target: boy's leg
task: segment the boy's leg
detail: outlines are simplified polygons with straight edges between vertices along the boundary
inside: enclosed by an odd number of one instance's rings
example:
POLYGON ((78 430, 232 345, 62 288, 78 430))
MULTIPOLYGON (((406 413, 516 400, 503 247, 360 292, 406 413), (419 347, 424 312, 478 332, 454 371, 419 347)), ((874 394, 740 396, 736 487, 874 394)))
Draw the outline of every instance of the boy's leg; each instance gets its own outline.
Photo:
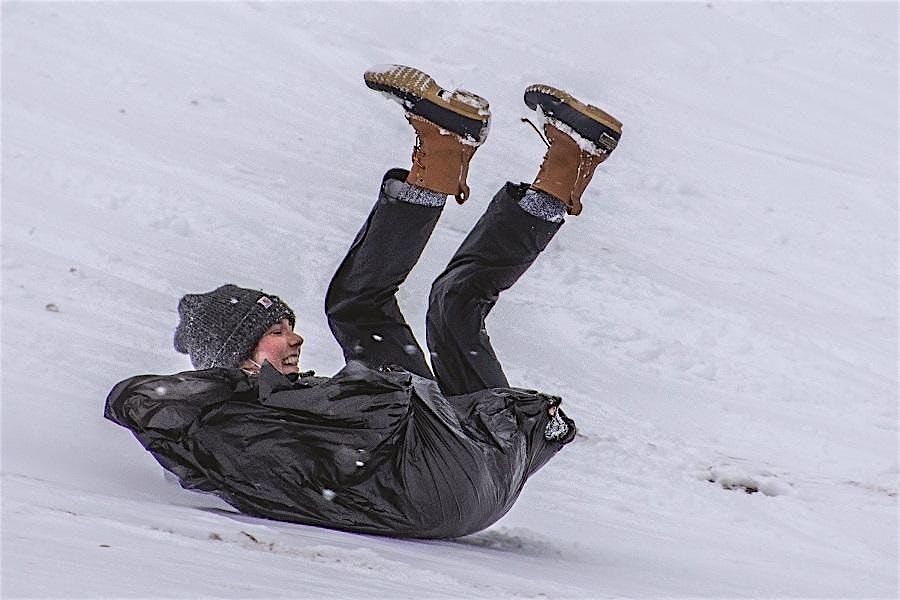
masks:
POLYGON ((373 368, 394 364, 425 377, 433 377, 421 349, 400 310, 395 295, 399 287, 418 260, 442 212, 442 204, 431 206, 400 200, 401 194, 413 191, 404 182, 407 171, 395 168, 386 174, 376 203, 330 283, 326 298, 326 312, 331 330, 342 348, 346 360, 359 360, 373 368))
POLYGON ((373 368, 394 364, 425 377, 433 377, 423 354, 400 310, 395 295, 421 254, 436 224, 448 194, 454 194, 462 201, 467 193, 466 176, 469 160, 486 135, 489 113, 486 101, 470 93, 448 92, 438 87, 428 75, 408 67, 394 67, 365 73, 366 84, 401 100, 417 136, 411 172, 396 168, 385 175, 377 202, 331 282, 326 297, 326 311, 331 329, 342 348, 346 360, 358 360, 373 368), (473 130, 476 135, 465 140, 473 130))
MULTIPOLYGON (((486 211, 463 242, 443 273, 437 278, 432 287, 427 316, 427 342, 431 353, 432 365, 441 389, 447 395, 465 394, 483 389, 509 386, 508 382, 491 344, 485 325, 485 320, 502 292, 512 286, 531 265, 562 225, 561 217, 557 222, 547 221, 526 212, 519 204, 528 190, 527 184, 516 185, 508 183, 494 197, 486 211)), ((554 201, 559 207, 560 216, 565 210, 561 203, 554 201)))
POLYGON ((577 215, 581 212, 580 197, 590 180, 597 165, 605 159, 615 146, 621 134, 621 124, 595 107, 581 103, 564 92, 548 86, 531 86, 526 90, 525 101, 531 108, 539 108, 546 119, 545 128, 550 145, 532 185, 509 183, 496 195, 488 208, 432 287, 427 318, 427 341, 432 354, 432 366, 442 391, 449 395, 469 393, 488 388, 508 386, 508 382, 491 344, 484 322, 502 292, 512 286, 530 266, 560 228, 566 213, 577 215))

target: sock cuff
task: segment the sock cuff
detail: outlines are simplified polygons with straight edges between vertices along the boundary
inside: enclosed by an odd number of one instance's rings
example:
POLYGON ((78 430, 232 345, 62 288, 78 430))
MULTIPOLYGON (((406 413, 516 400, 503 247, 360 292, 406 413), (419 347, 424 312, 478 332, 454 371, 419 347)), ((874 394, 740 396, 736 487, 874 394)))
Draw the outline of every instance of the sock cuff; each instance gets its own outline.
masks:
POLYGON ((524 211, 544 221, 558 223, 563 221, 566 214, 566 205, 552 196, 542 191, 529 188, 518 203, 524 211))
POLYGON ((385 192, 390 196, 404 202, 432 207, 443 207, 448 197, 444 194, 410 184, 406 182, 394 179, 389 179, 385 184, 385 192))

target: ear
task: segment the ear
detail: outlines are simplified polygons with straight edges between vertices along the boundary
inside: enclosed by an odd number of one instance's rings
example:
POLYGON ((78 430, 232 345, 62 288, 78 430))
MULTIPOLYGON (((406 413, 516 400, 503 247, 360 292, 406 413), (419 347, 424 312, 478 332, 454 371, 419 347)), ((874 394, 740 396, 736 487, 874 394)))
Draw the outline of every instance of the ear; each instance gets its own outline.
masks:
MULTIPOLYGON (((245 359, 241 364, 240 368, 245 371, 249 373, 257 374, 260 372, 261 366, 258 362, 255 361, 253 357, 245 359)), ((255 351, 254 354, 255 357, 255 351)))

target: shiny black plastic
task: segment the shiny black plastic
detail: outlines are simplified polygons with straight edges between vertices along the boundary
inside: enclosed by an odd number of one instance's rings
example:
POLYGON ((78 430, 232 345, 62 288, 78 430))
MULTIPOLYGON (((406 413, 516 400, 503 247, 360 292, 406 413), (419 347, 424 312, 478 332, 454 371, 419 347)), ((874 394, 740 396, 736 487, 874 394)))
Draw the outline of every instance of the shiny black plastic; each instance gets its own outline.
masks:
POLYGON ((176 474, 185 488, 214 493, 245 514, 357 532, 418 538, 450 538, 476 532, 494 523, 511 508, 526 480, 574 436, 574 423, 567 439, 550 443, 543 438, 549 407, 559 404, 559 398, 524 389, 497 388, 460 396, 443 397, 434 381, 403 371, 378 371, 353 362, 332 378, 302 376, 293 382, 266 363, 258 379, 249 377, 238 370, 212 369, 166 376, 140 375, 117 384, 108 397, 104 416, 130 430, 163 467, 176 474))

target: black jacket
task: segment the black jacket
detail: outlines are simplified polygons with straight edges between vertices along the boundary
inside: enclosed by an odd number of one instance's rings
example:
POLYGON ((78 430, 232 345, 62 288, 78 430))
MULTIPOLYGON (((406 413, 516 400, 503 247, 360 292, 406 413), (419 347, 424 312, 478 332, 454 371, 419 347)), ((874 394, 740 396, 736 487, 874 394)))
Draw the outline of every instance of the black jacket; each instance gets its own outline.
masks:
POLYGON ((566 417, 570 432, 563 440, 550 442, 543 437, 550 407, 559 404, 559 398, 524 389, 502 388, 444 398, 433 381, 404 371, 376 371, 353 362, 331 379, 304 374, 293 382, 266 363, 258 379, 236 370, 218 368, 166 376, 144 375, 120 382, 107 398, 105 417, 130 430, 161 465, 178 476, 184 488, 212 492, 246 514, 364 533, 421 538, 449 538, 476 532, 494 523, 510 509, 528 478, 574 437, 574 424, 566 417))

